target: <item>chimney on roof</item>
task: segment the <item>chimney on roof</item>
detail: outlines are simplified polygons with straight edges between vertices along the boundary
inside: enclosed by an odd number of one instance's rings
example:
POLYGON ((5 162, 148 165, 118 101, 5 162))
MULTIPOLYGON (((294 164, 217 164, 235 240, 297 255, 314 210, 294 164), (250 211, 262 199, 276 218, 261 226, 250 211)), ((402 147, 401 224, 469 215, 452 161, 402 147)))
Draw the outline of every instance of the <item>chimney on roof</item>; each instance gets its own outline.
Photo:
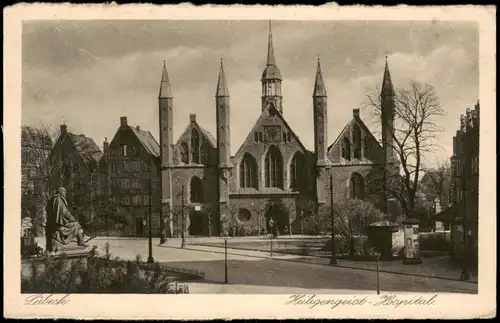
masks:
POLYGON ((67 125, 63 124, 61 125, 60 126, 60 131, 62 135, 67 133, 67 125))
POLYGON ((121 126, 126 126, 128 125, 127 118, 126 116, 122 116, 124 117, 120 117, 120 122, 121 126))
POLYGON ((196 122, 196 114, 190 114, 190 122, 196 122))
POLYGON ((360 110, 358 109, 353 109, 353 117, 358 117, 359 119, 360 114, 360 110))
POLYGON ((109 144, 107 140, 107 137, 105 137, 105 139, 103 143, 103 151, 104 155, 108 155, 107 154, 109 148, 109 144))
POLYGON ((138 125, 137 124, 136 128, 139 132, 140 129, 140 126, 138 125))

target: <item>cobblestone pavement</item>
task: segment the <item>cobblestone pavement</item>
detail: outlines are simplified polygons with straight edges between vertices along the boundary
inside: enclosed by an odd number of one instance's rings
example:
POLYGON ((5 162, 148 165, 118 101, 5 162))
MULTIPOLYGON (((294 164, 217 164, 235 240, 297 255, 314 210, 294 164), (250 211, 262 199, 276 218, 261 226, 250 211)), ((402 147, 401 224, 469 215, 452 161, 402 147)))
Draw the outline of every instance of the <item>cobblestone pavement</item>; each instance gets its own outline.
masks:
MULTIPOLYGON (((166 246, 153 246, 153 256, 156 261, 165 263, 169 266, 202 271, 206 274, 205 281, 194 284, 190 291, 194 293, 275 293, 288 293, 292 290, 314 293, 327 292, 334 293, 338 292, 347 293, 373 293, 376 289, 376 273, 372 271, 340 267, 335 267, 295 261, 297 256, 287 255, 270 259, 249 251, 239 254, 234 250, 228 250, 228 279, 230 287, 224 284, 224 255, 221 249, 215 250, 191 250, 197 246, 187 245, 184 249, 180 249, 180 241, 171 238, 166 246)), ((404 275, 380 272, 379 279, 381 293, 394 292, 434 292, 457 293, 477 293, 477 285, 472 283, 415 276, 404 275)), ((123 259, 134 259, 139 253, 145 260, 148 255, 148 239, 117 239, 95 238, 91 244, 99 246, 100 250, 109 241, 111 253, 123 259)))

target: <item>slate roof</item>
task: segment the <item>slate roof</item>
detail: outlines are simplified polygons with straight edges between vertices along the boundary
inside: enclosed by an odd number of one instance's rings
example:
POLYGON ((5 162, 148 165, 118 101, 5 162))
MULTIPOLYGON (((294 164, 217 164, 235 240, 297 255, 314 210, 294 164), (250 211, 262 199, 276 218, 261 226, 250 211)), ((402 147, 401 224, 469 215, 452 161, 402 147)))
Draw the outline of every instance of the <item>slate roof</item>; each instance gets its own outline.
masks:
POLYGON ((134 133, 149 154, 155 157, 160 157, 160 146, 159 144, 149 131, 142 130, 135 127, 130 126, 130 128, 134 133))
MULTIPOLYGON (((353 117, 344 127, 335 140, 328 148, 327 150, 329 153, 332 149, 339 141, 343 136, 345 132, 352 124, 356 122, 356 118, 353 117)), ((374 140, 379 148, 383 148, 382 147, 379 141, 374 137, 372 133, 361 119, 358 119, 357 123, 360 126, 364 129, 366 134, 370 135, 374 140)))
POLYGON ((198 125, 199 128, 203 134, 210 142, 214 148, 217 147, 216 138, 207 130, 202 127, 198 125))
POLYGON ((93 139, 80 134, 81 135, 76 135, 72 133, 67 133, 68 136, 72 141, 77 151, 82 158, 87 162, 98 162, 102 159, 103 155, 102 151, 99 148, 93 139))

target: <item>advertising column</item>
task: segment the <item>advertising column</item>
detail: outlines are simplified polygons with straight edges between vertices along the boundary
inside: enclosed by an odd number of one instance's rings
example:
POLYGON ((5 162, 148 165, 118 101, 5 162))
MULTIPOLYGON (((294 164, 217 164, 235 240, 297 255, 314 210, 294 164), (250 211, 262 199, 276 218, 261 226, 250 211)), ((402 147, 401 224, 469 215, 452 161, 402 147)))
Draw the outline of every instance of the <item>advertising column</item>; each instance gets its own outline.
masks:
POLYGON ((408 218, 402 222, 404 226, 404 240, 405 238, 404 247, 404 253, 403 264, 418 264, 422 263, 420 258, 419 245, 419 221, 415 219, 408 218))

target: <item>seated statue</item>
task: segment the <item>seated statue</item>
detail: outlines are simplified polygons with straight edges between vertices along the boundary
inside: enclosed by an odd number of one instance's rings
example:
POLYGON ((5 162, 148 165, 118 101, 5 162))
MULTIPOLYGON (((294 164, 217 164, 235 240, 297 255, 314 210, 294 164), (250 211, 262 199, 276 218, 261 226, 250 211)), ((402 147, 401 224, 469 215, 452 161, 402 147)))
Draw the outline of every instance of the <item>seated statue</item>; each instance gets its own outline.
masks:
POLYGON ((59 187, 48 202, 46 209, 47 213, 46 232, 46 250, 56 252, 59 246, 69 245, 71 243, 76 240, 77 245, 87 247, 87 245, 84 240, 83 230, 80 224, 71 214, 68 209, 68 206, 66 198, 66 189, 63 187, 59 187))

